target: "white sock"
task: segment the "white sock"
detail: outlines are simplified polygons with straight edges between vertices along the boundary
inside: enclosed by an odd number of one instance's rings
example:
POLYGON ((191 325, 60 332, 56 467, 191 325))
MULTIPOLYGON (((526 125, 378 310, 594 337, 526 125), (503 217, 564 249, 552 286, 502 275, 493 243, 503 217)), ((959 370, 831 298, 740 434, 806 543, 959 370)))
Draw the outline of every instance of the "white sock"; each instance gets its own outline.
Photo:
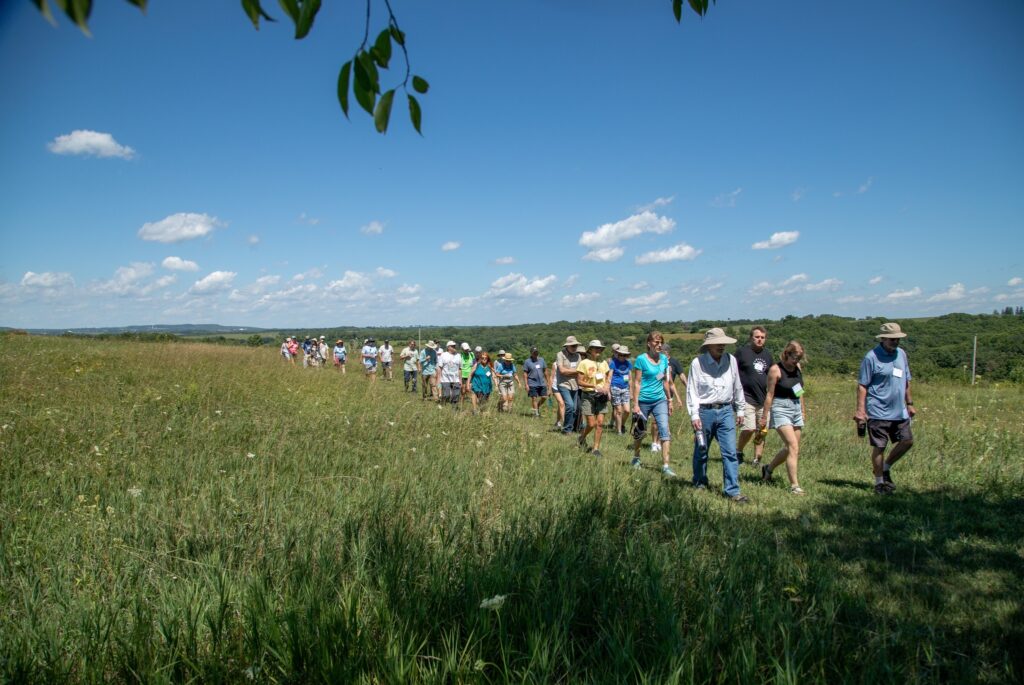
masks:
POLYGON ((875 478, 875 484, 878 485, 883 484, 883 478, 880 476, 876 477, 875 478))

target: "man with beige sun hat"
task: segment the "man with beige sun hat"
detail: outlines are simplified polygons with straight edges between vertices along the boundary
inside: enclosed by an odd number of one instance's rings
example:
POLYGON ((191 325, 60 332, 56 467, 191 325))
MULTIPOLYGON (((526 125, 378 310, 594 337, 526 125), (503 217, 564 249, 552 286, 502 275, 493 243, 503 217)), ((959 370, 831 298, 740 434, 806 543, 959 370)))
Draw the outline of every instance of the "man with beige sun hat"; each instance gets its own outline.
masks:
POLYGON ((575 430, 579 400, 579 388, 577 380, 578 374, 577 367, 582 359, 580 352, 581 345, 574 335, 569 335, 564 342, 562 350, 557 353, 555 366, 557 381, 557 389, 563 400, 565 407, 565 413, 561 430, 565 434, 572 434, 575 430))
POLYGON ((712 439, 718 440, 723 464, 723 494, 735 503, 746 504, 750 500, 740 492, 736 446, 737 415, 742 416, 745 409, 745 400, 736 358, 725 352, 725 345, 737 343, 735 338, 727 336, 721 328, 711 328, 705 334, 700 354, 692 360, 686 391, 686 405, 695 434, 693 457, 693 486, 705 490, 709 485, 707 477, 708 452, 712 439))
POLYGON ((857 408, 853 419, 858 423, 858 433, 866 432, 872 447, 871 455, 876 495, 891 495, 896 488, 891 477, 891 468, 913 445, 911 422, 915 414, 910 385, 911 375, 907 353, 899 347, 899 340, 907 336, 898 323, 888 322, 881 325, 879 334, 875 336, 880 343, 864 356, 859 370, 857 393, 857 408), (884 451, 891 441, 892 447, 887 458, 884 451))

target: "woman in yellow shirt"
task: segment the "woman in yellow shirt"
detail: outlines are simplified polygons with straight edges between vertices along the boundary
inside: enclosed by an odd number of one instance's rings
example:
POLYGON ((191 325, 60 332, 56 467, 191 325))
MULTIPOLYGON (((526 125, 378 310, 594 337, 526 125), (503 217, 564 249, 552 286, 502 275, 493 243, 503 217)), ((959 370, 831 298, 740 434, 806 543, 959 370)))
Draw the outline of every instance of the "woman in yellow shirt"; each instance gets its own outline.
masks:
POLYGON ((600 358, 605 346, 598 340, 591 340, 587 347, 588 358, 580 362, 577 368, 577 381, 582 392, 581 405, 582 415, 586 421, 586 426, 578 441, 580 448, 590 452, 586 442, 587 437, 592 430, 595 434, 592 454, 596 457, 602 456, 600 450, 604 418, 608 411, 610 392, 611 375, 608 363, 600 358))

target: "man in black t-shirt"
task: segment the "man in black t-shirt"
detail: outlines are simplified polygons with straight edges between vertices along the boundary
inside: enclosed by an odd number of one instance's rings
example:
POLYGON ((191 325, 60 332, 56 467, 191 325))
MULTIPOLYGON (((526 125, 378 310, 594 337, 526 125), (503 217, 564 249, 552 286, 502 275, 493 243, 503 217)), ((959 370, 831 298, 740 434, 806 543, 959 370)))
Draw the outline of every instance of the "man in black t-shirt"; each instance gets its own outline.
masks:
MULTIPOLYGON (((767 336, 766 329, 759 325, 751 329, 749 342, 737 350, 735 354, 746 403, 746 410, 740 420, 740 433, 737 446, 737 455, 739 463, 744 463, 743 449, 756 433, 758 424, 762 416, 766 393, 768 371, 773 362, 772 354, 765 346, 767 336)), ((753 464, 756 468, 760 463, 764 446, 763 441, 755 444, 755 455, 753 464)))

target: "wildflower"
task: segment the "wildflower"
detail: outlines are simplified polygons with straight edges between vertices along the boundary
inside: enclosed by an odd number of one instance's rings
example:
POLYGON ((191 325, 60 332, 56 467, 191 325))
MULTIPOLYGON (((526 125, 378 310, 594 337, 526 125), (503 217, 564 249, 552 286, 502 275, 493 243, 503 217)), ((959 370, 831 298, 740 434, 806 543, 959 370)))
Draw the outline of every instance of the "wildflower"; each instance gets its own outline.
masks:
POLYGON ((106 508, 106 511, 107 515, 112 515, 116 512, 115 511, 113 507, 108 505, 106 508))
POLYGON ((424 437, 427 439, 429 439, 431 438, 431 434, 427 433, 424 437))
POLYGON ((483 447, 484 443, 482 440, 477 440, 476 442, 476 446, 479 447, 483 447))
POLYGON ((142 490, 137 486, 134 486, 126 490, 130 497, 137 498, 142 495, 142 490))
POLYGON ((222 414, 222 411, 220 410, 215 410, 215 414, 220 415, 222 414))
POLYGON ((508 595, 495 595, 494 597, 483 600, 480 604, 481 609, 498 611, 497 610, 501 609, 508 595))
POLYGON ((86 497, 84 495, 80 494, 79 494, 77 498, 77 499, 79 503, 83 503, 86 501, 86 497))
POLYGON ((395 422, 393 421, 389 421, 387 422, 389 426, 394 426, 395 424, 395 422))
POLYGON ((493 482, 488 479, 485 479, 484 484, 489 488, 493 488, 494 486, 493 482))
POLYGON ((417 448, 416 447, 412 447, 411 450, 413 453, 417 452, 417 448))
POLYGON ((254 453, 250 452, 249 452, 246 454, 247 458, 251 459, 255 458, 256 455, 254 453))

